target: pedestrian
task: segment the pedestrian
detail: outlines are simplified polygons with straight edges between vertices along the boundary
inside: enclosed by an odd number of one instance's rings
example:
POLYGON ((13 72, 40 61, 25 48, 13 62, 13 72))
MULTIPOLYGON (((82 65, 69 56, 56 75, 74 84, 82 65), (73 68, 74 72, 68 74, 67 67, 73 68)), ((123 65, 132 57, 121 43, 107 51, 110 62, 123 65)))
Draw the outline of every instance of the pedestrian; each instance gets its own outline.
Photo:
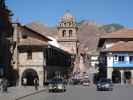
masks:
POLYGON ((2 79, 0 79, 0 91, 2 91, 2 79))
POLYGON ((38 79, 36 78, 35 77, 34 82, 35 90, 38 90, 38 79))
POLYGON ((5 92, 8 92, 8 82, 6 78, 5 81, 5 92))
POLYGON ((27 79, 25 78, 23 78, 23 84, 25 87, 27 83, 27 79))
POLYGON ((4 77, 2 86, 3 92, 7 92, 8 90, 8 82, 6 78, 5 79, 4 77))

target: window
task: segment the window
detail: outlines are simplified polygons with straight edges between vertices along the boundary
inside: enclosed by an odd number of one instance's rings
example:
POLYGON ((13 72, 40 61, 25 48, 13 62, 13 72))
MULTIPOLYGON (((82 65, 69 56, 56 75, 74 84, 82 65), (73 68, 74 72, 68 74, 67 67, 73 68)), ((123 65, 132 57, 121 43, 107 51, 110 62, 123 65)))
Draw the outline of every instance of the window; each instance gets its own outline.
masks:
POLYGON ((129 56, 129 61, 132 62, 133 62, 133 56, 129 56))
POLYGON ((119 56, 119 61, 124 61, 124 56, 119 56))
POLYGON ((22 34, 22 38, 25 39, 28 37, 27 34, 22 34))
POLYGON ((69 22, 69 26, 72 26, 71 22, 69 22))
POLYGON ((117 61, 118 59, 117 60, 118 56, 116 55, 114 55, 114 61, 117 61))
POLYGON ((62 33, 63 33, 62 36, 65 37, 66 35, 66 30, 63 30, 62 33))
POLYGON ((72 30, 69 30, 69 37, 73 36, 72 35, 72 30))
POLYGON ((65 27, 67 23, 64 23, 64 25, 65 27))
POLYGON ((29 50, 27 54, 27 59, 32 59, 32 51, 29 50))

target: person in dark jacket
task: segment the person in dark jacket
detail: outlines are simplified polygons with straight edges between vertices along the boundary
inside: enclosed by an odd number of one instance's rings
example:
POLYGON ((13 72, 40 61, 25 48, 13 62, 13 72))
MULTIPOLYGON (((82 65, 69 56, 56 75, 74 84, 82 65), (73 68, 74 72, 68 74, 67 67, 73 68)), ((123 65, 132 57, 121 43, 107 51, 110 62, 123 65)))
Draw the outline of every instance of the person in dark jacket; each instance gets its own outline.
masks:
POLYGON ((34 80, 35 90, 38 90, 38 79, 36 77, 34 80))
POLYGON ((5 79, 4 77, 2 86, 3 92, 7 92, 8 90, 8 82, 6 78, 5 79))

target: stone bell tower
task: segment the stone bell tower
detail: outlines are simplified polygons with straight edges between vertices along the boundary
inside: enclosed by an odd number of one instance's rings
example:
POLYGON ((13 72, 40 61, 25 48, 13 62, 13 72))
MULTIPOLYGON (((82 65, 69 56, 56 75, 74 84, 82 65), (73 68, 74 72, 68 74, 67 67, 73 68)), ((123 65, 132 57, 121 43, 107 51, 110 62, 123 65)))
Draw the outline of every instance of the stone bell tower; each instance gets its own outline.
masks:
POLYGON ((77 38, 77 32, 78 28, 76 24, 75 18, 71 13, 67 11, 68 12, 65 12, 64 16, 61 17, 59 23, 57 27, 58 31, 58 39, 57 39, 60 44, 64 50, 74 55, 76 55, 78 51, 77 48, 78 39, 77 38))

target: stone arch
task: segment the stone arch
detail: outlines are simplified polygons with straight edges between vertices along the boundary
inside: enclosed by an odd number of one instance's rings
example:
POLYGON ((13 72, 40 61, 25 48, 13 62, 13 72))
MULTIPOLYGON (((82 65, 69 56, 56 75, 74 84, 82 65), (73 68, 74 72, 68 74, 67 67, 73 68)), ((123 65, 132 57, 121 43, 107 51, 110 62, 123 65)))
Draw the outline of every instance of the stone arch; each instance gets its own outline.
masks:
POLYGON ((112 79, 113 83, 120 83, 121 81, 121 74, 119 70, 114 70, 112 73, 112 79))
POLYGON ((62 36, 65 37, 66 35, 66 30, 63 30, 62 32, 62 36))
POLYGON ((22 83, 22 79, 21 81, 24 71, 26 71, 28 69, 34 69, 32 70, 36 71, 37 75, 38 75, 39 83, 40 86, 43 86, 44 80, 44 67, 42 66, 38 67, 40 66, 37 67, 33 66, 21 66, 23 67, 19 67, 19 85, 23 85, 20 83, 22 83))
POLYGON ((131 77, 131 72, 129 71, 125 71, 124 74, 124 83, 130 83, 131 77))
POLYGON ((69 30, 69 37, 71 37, 73 33, 73 30, 69 30))
POLYGON ((21 85, 26 85, 33 86, 34 84, 35 77, 36 78, 37 78, 39 82, 39 77, 37 71, 31 68, 27 69, 25 69, 22 74, 21 81, 21 85), (26 79, 26 83, 25 84, 24 79, 26 79))

